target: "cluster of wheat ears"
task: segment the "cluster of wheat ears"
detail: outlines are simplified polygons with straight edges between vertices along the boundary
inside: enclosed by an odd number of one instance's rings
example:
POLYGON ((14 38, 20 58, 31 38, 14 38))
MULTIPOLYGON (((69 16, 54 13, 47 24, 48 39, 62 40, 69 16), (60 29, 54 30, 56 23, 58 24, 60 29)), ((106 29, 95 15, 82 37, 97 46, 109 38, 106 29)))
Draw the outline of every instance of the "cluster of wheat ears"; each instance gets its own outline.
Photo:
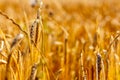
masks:
POLYGON ((120 55, 120 2, 116 0, 115 2, 111 0, 109 1, 99 0, 94 3, 93 4, 94 0, 90 3, 84 2, 78 0, 72 1, 73 0, 68 1, 58 0, 38 0, 30 3, 30 0, 1 0, 0 3, 0 80, 120 80, 120 59, 119 61, 120 55))

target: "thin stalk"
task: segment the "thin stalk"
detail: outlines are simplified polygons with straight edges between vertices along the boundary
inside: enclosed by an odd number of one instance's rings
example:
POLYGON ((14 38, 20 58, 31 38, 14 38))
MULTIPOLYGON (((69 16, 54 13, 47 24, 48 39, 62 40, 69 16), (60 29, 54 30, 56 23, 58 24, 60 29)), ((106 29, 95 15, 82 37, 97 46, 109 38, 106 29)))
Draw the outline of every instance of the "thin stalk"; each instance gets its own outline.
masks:
POLYGON ((20 25, 16 23, 13 19, 10 18, 5 14, 1 11, 0 10, 0 14, 5 17, 5 18, 9 20, 15 25, 26 35, 28 34, 23 30, 22 29, 20 25))

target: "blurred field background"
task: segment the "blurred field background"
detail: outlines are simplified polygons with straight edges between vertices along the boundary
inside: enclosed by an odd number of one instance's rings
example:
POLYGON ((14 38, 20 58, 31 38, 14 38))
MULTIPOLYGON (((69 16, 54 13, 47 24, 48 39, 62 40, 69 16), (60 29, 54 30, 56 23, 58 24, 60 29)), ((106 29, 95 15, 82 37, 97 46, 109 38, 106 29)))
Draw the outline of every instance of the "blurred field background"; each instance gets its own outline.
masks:
POLYGON ((0 0, 0 80, 120 80, 120 59, 119 61, 120 53, 120 0, 0 0))

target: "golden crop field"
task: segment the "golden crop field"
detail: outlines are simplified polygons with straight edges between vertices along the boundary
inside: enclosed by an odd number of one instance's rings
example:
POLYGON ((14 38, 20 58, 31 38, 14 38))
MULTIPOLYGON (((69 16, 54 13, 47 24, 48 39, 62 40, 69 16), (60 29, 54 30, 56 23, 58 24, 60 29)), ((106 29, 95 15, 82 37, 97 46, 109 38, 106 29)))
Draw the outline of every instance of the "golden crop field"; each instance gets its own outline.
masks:
POLYGON ((0 80, 120 80, 120 23, 120 0, 0 0, 0 80))

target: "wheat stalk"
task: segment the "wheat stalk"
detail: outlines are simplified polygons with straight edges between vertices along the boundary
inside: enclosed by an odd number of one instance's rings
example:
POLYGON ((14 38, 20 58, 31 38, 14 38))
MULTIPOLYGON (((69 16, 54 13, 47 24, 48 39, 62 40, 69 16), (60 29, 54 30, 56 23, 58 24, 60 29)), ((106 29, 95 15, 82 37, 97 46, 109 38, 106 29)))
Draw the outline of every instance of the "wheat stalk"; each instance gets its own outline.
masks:
POLYGON ((96 80, 100 80, 101 76, 100 78, 101 68, 102 70, 101 63, 101 55, 98 53, 96 57, 97 57, 96 60, 96 80))
POLYGON ((13 19, 10 18, 5 14, 1 11, 0 10, 0 14, 5 17, 5 18, 9 20, 15 25, 26 35, 28 34, 23 30, 22 29, 20 25, 16 23, 13 19))

